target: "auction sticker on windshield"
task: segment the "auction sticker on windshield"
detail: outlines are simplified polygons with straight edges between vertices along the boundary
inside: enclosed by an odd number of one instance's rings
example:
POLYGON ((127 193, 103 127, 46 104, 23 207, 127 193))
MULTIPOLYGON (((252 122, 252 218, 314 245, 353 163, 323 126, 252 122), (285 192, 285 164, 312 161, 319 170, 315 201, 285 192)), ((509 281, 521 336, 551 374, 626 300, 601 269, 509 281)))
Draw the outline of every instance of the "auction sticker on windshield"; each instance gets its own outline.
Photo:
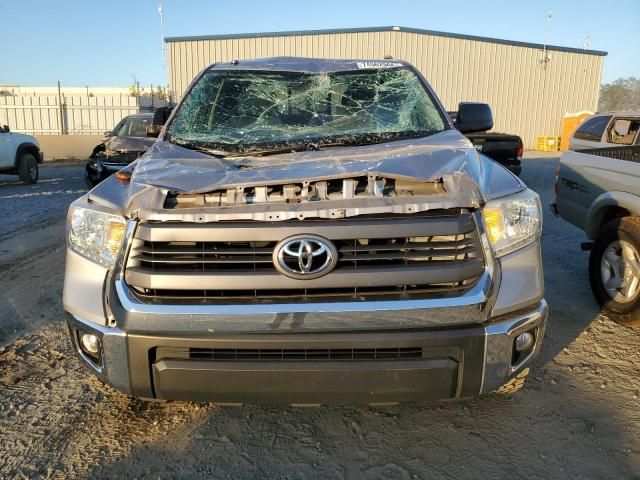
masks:
POLYGON ((358 69, 374 69, 389 68, 393 68, 402 67, 403 64, 396 62, 357 62, 358 69))

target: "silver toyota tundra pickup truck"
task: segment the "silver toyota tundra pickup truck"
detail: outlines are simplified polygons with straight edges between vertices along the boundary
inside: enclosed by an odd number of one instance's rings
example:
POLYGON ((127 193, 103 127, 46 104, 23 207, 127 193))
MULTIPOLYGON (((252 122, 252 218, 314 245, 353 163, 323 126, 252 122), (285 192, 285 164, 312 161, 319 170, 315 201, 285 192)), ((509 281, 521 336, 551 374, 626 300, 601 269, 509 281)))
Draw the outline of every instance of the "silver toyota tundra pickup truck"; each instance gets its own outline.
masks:
POLYGON ((200 73, 172 112, 156 142, 145 155, 74 202, 68 212, 68 245, 63 299, 73 344, 83 362, 104 382, 129 395, 147 399, 204 400, 222 403, 262 402, 296 404, 381 403, 475 396, 520 383, 541 346, 547 318, 540 250, 541 216, 539 197, 510 172, 478 153, 462 133, 491 129, 493 120, 487 104, 461 103, 455 129, 429 84, 413 66, 401 61, 338 60, 273 58, 215 64, 200 73))

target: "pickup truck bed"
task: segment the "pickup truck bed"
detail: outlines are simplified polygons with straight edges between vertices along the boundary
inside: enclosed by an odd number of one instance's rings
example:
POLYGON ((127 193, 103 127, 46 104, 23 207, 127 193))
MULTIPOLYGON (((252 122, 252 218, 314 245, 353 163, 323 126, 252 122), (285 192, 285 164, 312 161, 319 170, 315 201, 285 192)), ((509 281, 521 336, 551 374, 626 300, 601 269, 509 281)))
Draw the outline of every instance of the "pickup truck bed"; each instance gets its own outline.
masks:
POLYGON ((559 215, 583 230, 591 241, 584 245, 591 250, 589 265, 591 287, 597 300, 612 318, 627 325, 640 323, 640 146, 623 146, 565 152, 561 158, 556 181, 557 200, 554 208, 559 215))
MULTIPOLYGON (((465 137, 471 141, 477 151, 502 165, 516 175, 520 175, 522 170, 521 163, 521 159, 523 152, 523 143, 521 138, 516 135, 494 132, 479 132, 475 133, 464 133, 465 137)), ((457 120, 457 112, 449 110, 448 115, 453 125, 456 126, 457 120)))
POLYGON ((473 144, 477 151, 506 167, 516 175, 520 175, 522 169, 521 164, 521 159, 523 148, 522 140, 519 136, 501 133, 472 133, 465 135, 473 144))

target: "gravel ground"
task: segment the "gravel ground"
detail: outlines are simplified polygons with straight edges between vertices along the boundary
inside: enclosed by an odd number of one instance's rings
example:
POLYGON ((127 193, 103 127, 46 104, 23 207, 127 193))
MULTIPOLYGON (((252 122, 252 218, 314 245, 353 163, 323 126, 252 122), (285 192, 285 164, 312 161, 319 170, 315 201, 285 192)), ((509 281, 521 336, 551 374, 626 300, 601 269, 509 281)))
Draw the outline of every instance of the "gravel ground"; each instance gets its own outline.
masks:
POLYGON ((61 317, 61 298, 65 247, 64 243, 65 217, 70 202, 87 191, 84 179, 84 164, 72 163, 56 163, 40 166, 40 181, 34 185, 25 185, 18 181, 16 176, 0 175, 0 211, 3 217, 0 223, 0 318, 0 345, 39 326, 59 321, 61 317))
POLYGON ((84 181, 84 170, 76 163, 61 163, 40 166, 40 177, 38 183, 34 185, 24 185, 13 175, 0 175, 0 209, 4 218, 0 225, 0 240, 13 233, 22 231, 27 227, 30 231, 35 223, 39 224, 43 221, 54 222, 64 217, 69 203, 73 200, 87 191, 84 181))
POLYGON ((522 178, 541 194, 545 208, 543 244, 547 296, 552 312, 543 350, 535 363, 525 389, 513 397, 489 396, 465 401, 378 408, 363 407, 302 409, 248 406, 235 408, 193 403, 147 404, 94 386, 89 374, 72 353, 62 321, 61 293, 64 252, 64 213, 70 200, 83 191, 81 166, 43 167, 42 178, 50 181, 34 187, 16 185, 10 177, 0 177, 0 209, 7 218, 0 224, 0 404, 0 478, 319 478, 375 479, 450 478, 640 478, 640 361, 640 340, 637 330, 621 327, 602 316, 591 296, 586 271, 587 255, 578 248, 584 234, 548 212, 557 157, 527 158, 522 178))

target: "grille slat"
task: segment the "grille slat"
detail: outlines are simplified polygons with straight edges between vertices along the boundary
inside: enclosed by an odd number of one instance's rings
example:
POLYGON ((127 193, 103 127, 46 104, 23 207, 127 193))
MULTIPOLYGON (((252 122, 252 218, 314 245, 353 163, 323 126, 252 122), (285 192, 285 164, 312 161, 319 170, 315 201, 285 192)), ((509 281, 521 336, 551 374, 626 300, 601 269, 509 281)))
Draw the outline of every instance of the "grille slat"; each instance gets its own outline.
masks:
POLYGON ((462 259, 465 254, 476 252, 476 249, 472 247, 466 247, 461 249, 432 250, 420 250, 420 254, 411 253, 413 249, 407 249, 407 252, 397 253, 369 253, 353 255, 344 255, 340 257, 340 262, 361 261, 390 260, 403 260, 427 262, 428 261, 456 261, 462 259))
POLYGON ((202 290, 133 289, 133 293, 139 298, 150 303, 162 303, 166 302, 191 304, 212 301, 219 303, 240 303, 251 302, 261 299, 273 302, 293 302, 302 303, 307 302, 385 300, 403 298, 414 298, 426 296, 434 297, 440 295, 462 294, 476 280, 474 279, 457 287, 448 284, 438 285, 406 285, 395 287, 359 287, 339 289, 310 289, 288 290, 220 290, 216 291, 202 290))
POLYGON ((373 250, 380 251, 396 251, 408 249, 419 251, 462 248, 475 245, 475 241, 471 238, 465 236, 462 240, 454 241, 432 241, 425 245, 421 245, 416 242, 399 244, 377 245, 374 247, 367 245, 344 246, 339 249, 340 253, 369 252, 373 250))
POLYGON ((252 248, 248 246, 244 248, 211 248, 207 249, 207 242, 201 242, 203 246, 197 247, 190 247, 178 245, 166 246, 157 246, 156 244, 149 242, 151 246, 141 246, 136 248, 136 252, 157 255, 165 255, 169 256, 174 255, 238 255, 271 254, 274 248, 252 248))
POLYGON ((272 264, 272 256, 264 257, 238 258, 210 258, 203 254, 200 255, 201 258, 196 258, 196 254, 191 254, 194 256, 187 258, 181 258, 184 254, 179 254, 180 256, 160 258, 154 255, 147 255, 142 254, 132 256, 131 259, 146 263, 167 264, 233 264, 243 264, 266 263, 272 264))

